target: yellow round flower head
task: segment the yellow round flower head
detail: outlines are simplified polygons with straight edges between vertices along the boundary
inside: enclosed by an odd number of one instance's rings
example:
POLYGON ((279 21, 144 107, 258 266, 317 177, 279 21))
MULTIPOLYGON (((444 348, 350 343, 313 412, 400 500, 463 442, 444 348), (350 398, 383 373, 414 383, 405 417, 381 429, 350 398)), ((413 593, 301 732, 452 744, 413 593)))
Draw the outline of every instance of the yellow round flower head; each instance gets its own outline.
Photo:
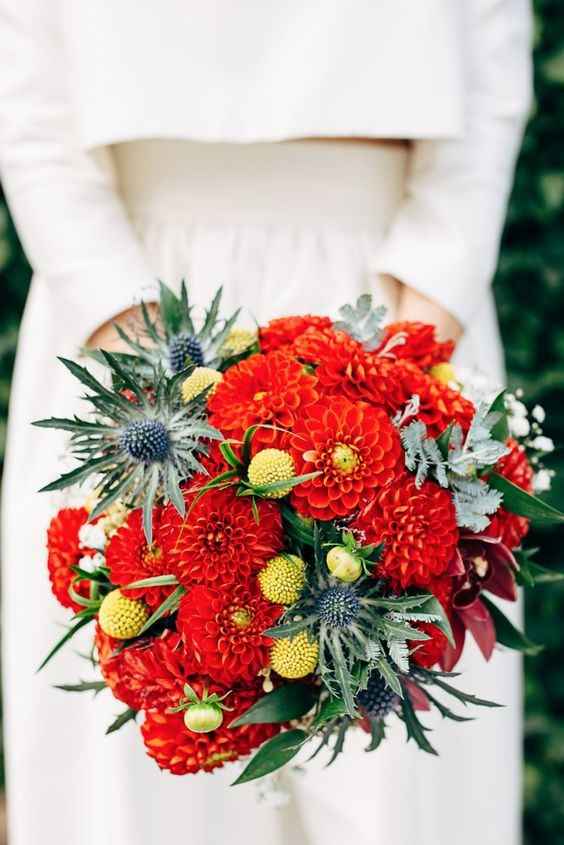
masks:
POLYGON ((109 593, 102 601, 99 612, 99 623, 103 632, 113 638, 122 640, 129 639, 138 635, 149 618, 148 610, 141 601, 128 598, 117 588, 109 593))
POLYGON ((277 639, 271 649, 271 664, 275 672, 282 677, 289 679, 296 679, 304 677, 312 672, 317 665, 319 653, 318 644, 310 639, 306 631, 298 633, 295 637, 277 639))
POLYGON ((295 603, 299 598, 305 582, 305 562, 296 555, 277 555, 268 561, 267 566, 257 575, 261 591, 264 597, 275 604, 289 605, 295 603))
MULTIPOLYGON (((258 487, 269 484, 291 480, 295 474, 294 462, 292 456, 287 452, 277 449, 269 448, 259 451, 251 461, 248 471, 248 479, 251 485, 258 487)), ((292 488, 288 486, 262 494, 267 498, 281 498, 288 494, 292 488)))
POLYGON ((182 397, 184 402, 188 403, 199 395, 205 390, 211 386, 210 395, 217 385, 222 379, 222 375, 219 371, 205 367, 196 367, 192 373, 185 380, 182 385, 182 397))
POLYGON ((453 366, 448 362, 442 362, 435 365, 430 368, 430 375, 440 382, 447 385, 457 381, 456 374, 453 366))
POLYGON ((221 348, 222 355, 236 356, 241 354, 250 347, 255 344, 258 338, 258 331, 235 327, 231 329, 221 348))

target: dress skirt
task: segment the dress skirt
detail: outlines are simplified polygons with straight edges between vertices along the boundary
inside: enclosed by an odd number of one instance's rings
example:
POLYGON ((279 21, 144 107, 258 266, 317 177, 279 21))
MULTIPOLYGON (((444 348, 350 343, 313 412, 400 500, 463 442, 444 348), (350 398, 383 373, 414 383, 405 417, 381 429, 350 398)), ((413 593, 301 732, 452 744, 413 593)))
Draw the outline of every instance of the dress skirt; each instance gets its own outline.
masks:
MULTIPOLYGON (((45 561, 45 528, 60 500, 35 491, 60 473, 64 436, 28 426, 33 419, 75 412, 77 385, 54 356, 72 357, 86 338, 78 336, 65 299, 39 277, 33 280, 22 325, 13 390, 3 497, 3 664, 10 845, 185 845, 471 845, 518 845, 520 838, 521 702, 520 659, 497 652, 488 666, 470 643, 461 662, 461 688, 507 705, 501 710, 482 710, 474 722, 458 724, 424 716, 441 756, 434 759, 404 740, 402 723, 391 723, 387 742, 374 754, 365 754, 366 736, 359 731, 349 738, 347 752, 328 770, 322 758, 281 778, 285 800, 265 800, 253 784, 229 788, 235 772, 229 766, 210 775, 178 777, 162 772, 146 757, 138 728, 131 722, 115 735, 104 736, 104 729, 123 708, 104 690, 93 703, 89 694, 64 694, 52 685, 93 679, 88 634, 60 653, 40 675, 35 670, 69 618, 51 596, 45 561)), ((219 285, 223 285, 225 315, 243 305, 247 325, 287 314, 310 312, 335 316, 338 307, 366 292, 393 306, 393 297, 378 277, 378 251, 404 191, 410 149, 405 143, 303 142, 240 145, 153 141, 123 144, 113 148, 119 190, 156 276, 174 287, 185 277, 194 302, 203 308, 219 285)), ((459 348, 458 357, 501 378, 502 362, 492 301, 488 300, 459 348)))

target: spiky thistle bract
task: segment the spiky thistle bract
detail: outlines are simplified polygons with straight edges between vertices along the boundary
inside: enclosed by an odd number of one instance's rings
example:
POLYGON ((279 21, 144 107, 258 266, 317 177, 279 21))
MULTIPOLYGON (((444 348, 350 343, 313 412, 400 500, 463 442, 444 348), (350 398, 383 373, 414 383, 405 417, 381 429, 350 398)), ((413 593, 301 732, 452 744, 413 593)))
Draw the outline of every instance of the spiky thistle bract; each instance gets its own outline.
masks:
POLYGON ((180 375, 170 378, 161 370, 157 369, 152 380, 153 388, 147 391, 135 372, 111 353, 101 352, 102 357, 113 376, 129 393, 129 397, 104 385, 84 367, 61 357, 62 364, 90 391, 83 397, 92 407, 91 419, 51 418, 34 422, 39 427, 60 429, 70 432, 70 453, 80 462, 79 466, 44 487, 43 492, 63 489, 92 477, 97 481, 98 501, 90 516, 94 519, 119 498, 132 507, 143 506, 145 534, 148 542, 152 541, 152 509, 157 495, 172 503, 182 516, 185 512, 185 504, 180 487, 181 483, 195 473, 205 471, 197 457, 207 453, 210 441, 222 439, 221 433, 208 424, 205 411, 205 394, 186 404, 181 403, 179 388, 180 375))
POLYGON ((160 368, 169 375, 175 375, 182 372, 186 375, 193 367, 202 366, 219 369, 233 357, 226 342, 241 310, 238 310, 226 320, 220 316, 222 288, 218 289, 210 305, 199 322, 193 316, 194 308, 190 303, 187 285, 183 280, 179 297, 163 283, 159 283, 159 319, 154 321, 145 305, 141 305, 143 323, 140 336, 134 336, 116 324, 116 330, 121 338, 141 362, 153 368, 160 368))

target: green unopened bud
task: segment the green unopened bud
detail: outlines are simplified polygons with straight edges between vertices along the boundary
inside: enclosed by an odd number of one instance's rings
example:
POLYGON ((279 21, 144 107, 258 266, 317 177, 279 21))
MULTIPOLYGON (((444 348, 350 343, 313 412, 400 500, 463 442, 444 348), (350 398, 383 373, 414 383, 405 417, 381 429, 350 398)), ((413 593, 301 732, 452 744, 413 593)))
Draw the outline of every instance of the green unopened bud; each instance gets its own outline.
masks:
POLYGON ((343 546, 336 546, 329 551, 327 555, 327 565, 329 570, 334 577, 344 582, 350 583, 355 581, 361 576, 363 569, 361 559, 353 554, 343 546))
POLYGON ((208 733, 220 727, 223 721, 223 714, 222 709, 219 705, 203 702, 190 705, 186 710, 184 716, 184 722, 187 729, 196 733, 208 733))

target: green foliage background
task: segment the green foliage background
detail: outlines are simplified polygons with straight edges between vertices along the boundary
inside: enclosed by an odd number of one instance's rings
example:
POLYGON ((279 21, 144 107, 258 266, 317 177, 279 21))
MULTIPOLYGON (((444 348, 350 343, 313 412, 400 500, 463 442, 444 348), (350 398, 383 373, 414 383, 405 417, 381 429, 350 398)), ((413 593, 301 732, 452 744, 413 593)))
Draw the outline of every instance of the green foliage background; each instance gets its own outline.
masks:
MULTIPOLYGON (((564 14, 562 0, 537 0, 536 75, 536 108, 527 133, 518 168, 495 286, 511 384, 524 386, 528 403, 540 402, 547 410, 545 433, 564 445, 564 14)), ((547 645, 543 653, 526 664, 525 813, 526 845, 564 841, 564 674, 561 668, 564 662, 564 585, 532 590, 527 602, 527 626, 530 637, 547 645)), ((29 270, 0 193, 0 447, 2 454, 10 383, 18 328, 29 279, 29 270)), ((562 532, 534 532, 532 541, 543 549, 538 562, 564 568, 562 557, 562 532)), ((561 473, 550 498, 564 502, 564 450, 558 449, 550 463, 561 473)))

